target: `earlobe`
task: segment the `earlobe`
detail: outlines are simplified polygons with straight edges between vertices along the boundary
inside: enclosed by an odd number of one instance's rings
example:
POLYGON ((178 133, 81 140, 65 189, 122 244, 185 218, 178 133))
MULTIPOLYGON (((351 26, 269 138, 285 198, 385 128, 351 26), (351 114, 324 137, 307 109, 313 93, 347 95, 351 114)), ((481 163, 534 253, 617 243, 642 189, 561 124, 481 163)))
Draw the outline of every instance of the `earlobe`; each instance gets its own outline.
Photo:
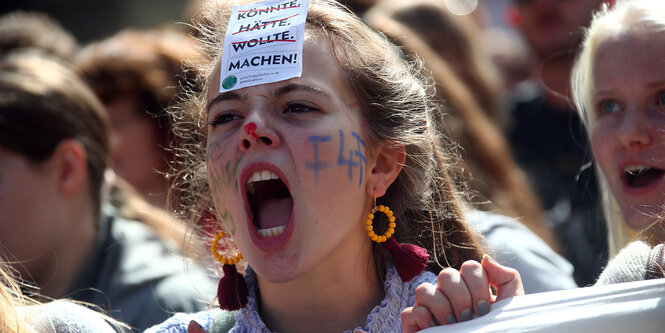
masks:
POLYGON ((61 142, 56 149, 53 157, 56 158, 56 162, 58 169, 58 186, 61 192, 66 195, 76 193, 84 185, 87 178, 87 155, 84 147, 79 141, 72 139, 68 139, 61 142))
POLYGON ((401 144, 384 143, 378 151, 373 165, 369 174, 366 186, 366 192, 369 197, 378 197, 384 196, 388 188, 395 180, 403 168, 406 158, 405 146, 401 144))

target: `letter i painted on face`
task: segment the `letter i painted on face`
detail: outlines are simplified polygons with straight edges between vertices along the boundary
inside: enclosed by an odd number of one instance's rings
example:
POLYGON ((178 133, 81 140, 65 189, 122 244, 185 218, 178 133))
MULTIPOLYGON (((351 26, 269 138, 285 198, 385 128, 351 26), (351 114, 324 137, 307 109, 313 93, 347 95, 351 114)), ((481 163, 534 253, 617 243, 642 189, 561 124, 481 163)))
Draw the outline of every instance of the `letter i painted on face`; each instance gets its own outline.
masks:
POLYGON ((332 136, 311 136, 307 139, 312 142, 313 148, 314 161, 312 162, 307 161, 305 164, 306 168, 314 171, 315 177, 315 181, 318 182, 318 172, 323 169, 329 166, 329 163, 324 163, 319 160, 319 153, 318 146, 320 142, 326 142, 330 140, 332 136))

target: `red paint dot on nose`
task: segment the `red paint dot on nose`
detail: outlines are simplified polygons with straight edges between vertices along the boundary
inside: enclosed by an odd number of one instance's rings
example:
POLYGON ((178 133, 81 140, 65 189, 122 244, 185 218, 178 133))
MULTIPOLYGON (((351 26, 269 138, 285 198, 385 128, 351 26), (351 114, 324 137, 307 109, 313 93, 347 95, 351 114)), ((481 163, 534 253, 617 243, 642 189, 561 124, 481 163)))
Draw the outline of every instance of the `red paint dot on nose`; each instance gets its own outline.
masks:
POLYGON ((244 126, 245 131, 249 134, 253 133, 256 130, 257 126, 254 122, 250 122, 244 126))
POLYGON ((255 134, 255 130, 257 129, 257 125, 253 122, 251 122, 243 126, 247 134, 252 135, 252 137, 257 138, 258 138, 258 135, 255 134))

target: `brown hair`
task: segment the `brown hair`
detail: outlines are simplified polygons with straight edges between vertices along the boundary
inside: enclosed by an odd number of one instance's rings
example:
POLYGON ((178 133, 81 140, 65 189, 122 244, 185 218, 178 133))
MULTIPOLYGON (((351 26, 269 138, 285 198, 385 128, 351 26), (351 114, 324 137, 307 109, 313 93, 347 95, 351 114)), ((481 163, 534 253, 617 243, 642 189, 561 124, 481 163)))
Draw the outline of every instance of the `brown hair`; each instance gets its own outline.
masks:
MULTIPOLYGON (((105 110, 92 91, 67 67, 54 58, 35 52, 18 52, 0 61, 0 146, 24 156, 33 163, 39 163, 48 159, 62 140, 75 139, 81 143, 86 151, 87 165, 92 199, 97 215, 101 206, 105 171, 108 166, 110 125, 105 110)), ((123 217, 136 219, 152 227, 162 238, 173 241, 175 245, 182 246, 184 232, 179 222, 165 212, 148 204, 127 185, 122 185, 122 181, 112 183, 110 199, 123 217)))
MULTIPOLYGON (((136 97, 139 104, 137 110, 143 116, 154 118, 154 122, 165 148, 170 146, 171 121, 166 111, 168 107, 177 103, 183 89, 198 90, 193 77, 193 72, 189 62, 200 60, 194 40, 183 34, 174 31, 164 30, 140 31, 130 29, 121 32, 103 41, 89 45, 80 52, 75 63, 76 72, 91 86, 99 98, 104 102, 115 97, 127 95, 136 97)), ((169 151, 165 150, 167 161, 172 158, 169 151)))
POLYGON ((398 0, 384 0, 379 2, 367 13, 366 18, 371 22, 383 18, 389 18, 410 28, 413 32, 412 36, 417 36, 447 63, 456 75, 467 87, 485 114, 494 122, 498 124, 503 122, 500 106, 500 96, 503 84, 499 71, 482 50, 478 41, 481 34, 476 22, 469 14, 461 16, 452 14, 440 1, 430 0, 402 1, 398 0))
POLYGON ((15 53, 0 62, 0 146, 24 156, 35 163, 43 162, 50 157, 59 143, 65 139, 75 139, 82 144, 86 152, 91 192, 91 197, 98 208, 101 201, 101 189, 104 171, 107 165, 109 152, 109 122, 103 107, 89 88, 69 69, 55 60, 35 53, 15 53))
MULTIPOLYGON (((435 79, 438 97, 447 102, 448 107, 443 124, 453 140, 460 145, 462 158, 460 164, 471 191, 476 196, 473 200, 478 207, 484 210, 496 210, 500 213, 517 218, 553 248, 558 248, 550 229, 546 224, 538 201, 529 186, 523 173, 513 160, 511 151, 506 140, 475 98, 467 86, 455 73, 450 64, 442 58, 433 48, 406 24, 376 12, 368 17, 368 22, 391 38, 407 52, 420 55, 435 79)), ((416 3, 412 6, 421 6, 423 11, 431 7, 416 3)), ((437 12, 444 9, 436 9, 437 12)))
POLYGON ((72 60, 78 51, 79 45, 75 38, 57 22, 45 14, 37 12, 14 11, 0 16, 0 55, 4 55, 14 51, 28 49, 37 49, 51 56, 55 56, 61 60, 68 62, 72 60))
MULTIPOLYGON (((463 261, 471 259, 481 260, 482 251, 475 234, 464 221, 463 213, 465 205, 450 173, 454 168, 456 157, 449 149, 437 123, 443 118, 441 106, 432 102, 432 87, 428 79, 423 75, 418 61, 407 61, 396 46, 369 27, 338 3, 328 0, 311 0, 309 7, 305 33, 319 40, 327 42, 334 57, 338 61, 362 106, 362 115, 368 123, 369 142, 391 142, 406 148, 406 163, 395 181, 388 189, 385 196, 377 199, 377 204, 389 205, 401 223, 394 236, 400 242, 419 244, 430 251, 429 270, 437 272, 445 265, 459 268, 463 261)), ((203 211, 214 211, 205 173, 206 151, 206 124, 205 117, 206 91, 194 96, 189 106, 175 110, 174 115, 178 120, 174 129, 184 144, 177 150, 179 158, 175 175, 174 191, 189 221, 198 222, 203 211)), ((231 5, 227 2, 212 4, 204 8, 203 21, 216 23, 199 26, 203 42, 211 62, 201 70, 201 80, 206 81, 219 61, 231 5)), ((386 258, 385 249, 375 245, 374 252, 378 271, 382 277, 386 258)))

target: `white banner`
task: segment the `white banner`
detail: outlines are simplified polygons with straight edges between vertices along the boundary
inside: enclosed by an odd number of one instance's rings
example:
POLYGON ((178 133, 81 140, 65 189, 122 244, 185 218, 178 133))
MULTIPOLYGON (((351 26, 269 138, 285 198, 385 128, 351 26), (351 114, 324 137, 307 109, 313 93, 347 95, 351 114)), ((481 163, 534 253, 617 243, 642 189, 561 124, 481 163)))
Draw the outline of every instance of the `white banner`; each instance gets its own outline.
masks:
POLYGON ((513 332, 590 333, 596 332, 603 333, 665 333, 665 279, 659 279, 593 287, 532 294, 506 299, 495 303, 487 315, 465 322, 435 327, 420 331, 425 333, 500 332, 513 332))

